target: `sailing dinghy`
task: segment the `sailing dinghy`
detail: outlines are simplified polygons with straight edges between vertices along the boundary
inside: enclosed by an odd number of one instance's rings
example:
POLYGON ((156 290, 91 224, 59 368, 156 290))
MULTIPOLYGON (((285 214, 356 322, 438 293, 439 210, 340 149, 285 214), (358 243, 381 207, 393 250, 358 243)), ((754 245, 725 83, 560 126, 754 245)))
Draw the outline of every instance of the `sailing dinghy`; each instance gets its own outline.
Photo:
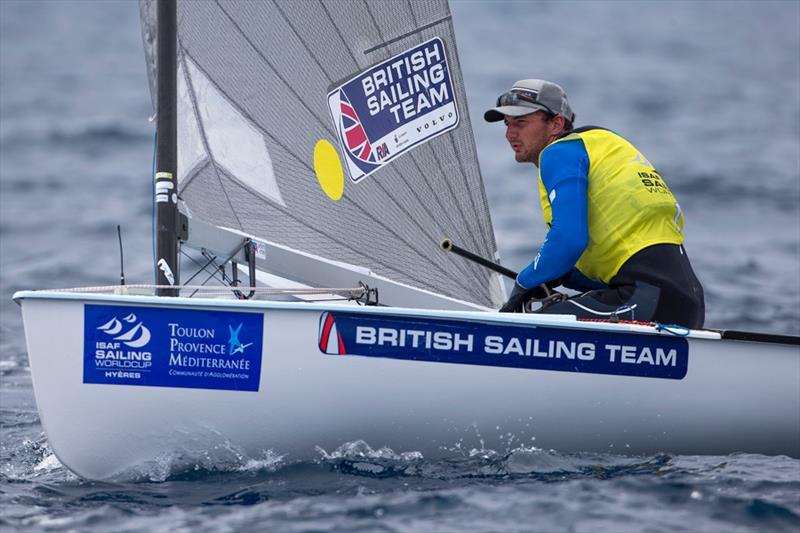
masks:
POLYGON ((797 337, 683 328, 658 324, 580 321, 571 316, 495 313, 505 296, 499 273, 439 247, 445 236, 485 258, 497 261, 497 249, 478 165, 448 5, 445 0, 373 2, 211 1, 140 0, 143 35, 157 117, 158 140, 154 196, 157 213, 156 285, 19 292, 35 395, 44 431, 57 458, 76 474, 89 479, 121 478, 154 461, 230 451, 257 458, 267 449, 291 459, 318 457, 317 446, 329 450, 354 439, 433 457, 455 454, 479 432, 484 447, 503 452, 523 443, 570 452, 725 454, 737 451, 800 457, 800 356, 797 337), (210 288, 185 275, 177 258, 189 249, 223 285, 210 288))

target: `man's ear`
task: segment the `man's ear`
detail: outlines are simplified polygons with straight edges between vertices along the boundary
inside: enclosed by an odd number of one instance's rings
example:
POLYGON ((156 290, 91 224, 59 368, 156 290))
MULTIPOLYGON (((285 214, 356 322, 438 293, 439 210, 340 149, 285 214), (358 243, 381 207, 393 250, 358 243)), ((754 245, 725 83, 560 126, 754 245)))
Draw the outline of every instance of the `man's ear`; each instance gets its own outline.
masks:
POLYGON ((551 129, 550 134, 553 135, 559 134, 564 131, 566 122, 565 123, 565 118, 561 115, 557 115, 551 120, 550 125, 551 129))

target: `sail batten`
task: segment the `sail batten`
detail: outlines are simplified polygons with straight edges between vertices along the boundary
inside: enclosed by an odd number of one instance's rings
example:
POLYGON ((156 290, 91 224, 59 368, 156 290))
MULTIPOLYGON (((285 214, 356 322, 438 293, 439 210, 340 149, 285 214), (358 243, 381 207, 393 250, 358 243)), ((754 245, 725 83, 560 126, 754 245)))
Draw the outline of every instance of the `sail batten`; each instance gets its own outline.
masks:
MULTIPOLYGON (((496 246, 474 145, 449 9, 445 0, 393 1, 320 0, 316 3, 251 0, 200 2, 178 1, 179 123, 178 147, 181 182, 180 196, 198 220, 235 229, 317 256, 360 266, 407 285, 483 305, 496 305, 499 285, 494 273, 439 250, 440 239, 449 237, 492 259, 496 246), (327 143, 339 159, 322 167, 314 160, 317 143, 327 143), (339 179, 340 193, 334 198, 323 186, 326 179, 339 179), (340 116, 351 101, 360 111, 340 116), (369 170, 354 175, 356 167, 369 170), (368 95, 374 99, 364 108, 368 95)), ((140 0, 148 71, 155 46, 150 29, 154 26, 152 0, 140 0)))

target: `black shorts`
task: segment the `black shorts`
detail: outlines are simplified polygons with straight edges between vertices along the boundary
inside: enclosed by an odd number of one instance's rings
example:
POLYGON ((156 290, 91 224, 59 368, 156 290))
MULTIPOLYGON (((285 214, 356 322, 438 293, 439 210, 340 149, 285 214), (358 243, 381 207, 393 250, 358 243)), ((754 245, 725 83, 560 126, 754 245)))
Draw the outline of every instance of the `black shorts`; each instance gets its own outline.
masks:
POLYGON ((643 249, 632 256, 620 269, 617 275, 611 279, 608 288, 588 292, 542 308, 539 312, 555 314, 571 314, 583 318, 602 318, 660 322, 664 324, 676 324, 696 329, 703 327, 705 311, 703 289, 692 268, 683 246, 670 244, 659 244, 643 249))

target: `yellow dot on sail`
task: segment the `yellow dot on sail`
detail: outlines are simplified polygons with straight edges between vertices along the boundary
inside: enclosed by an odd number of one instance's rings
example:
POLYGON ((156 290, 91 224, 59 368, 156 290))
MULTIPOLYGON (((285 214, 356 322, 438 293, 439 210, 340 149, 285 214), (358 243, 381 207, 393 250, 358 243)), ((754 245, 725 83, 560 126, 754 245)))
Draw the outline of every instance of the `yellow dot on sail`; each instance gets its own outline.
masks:
POLYGON ((317 142, 314 149, 314 168, 317 178, 322 189, 328 197, 337 202, 342 197, 344 188, 344 175, 341 161, 337 152, 333 145, 328 141, 323 139, 317 142))

